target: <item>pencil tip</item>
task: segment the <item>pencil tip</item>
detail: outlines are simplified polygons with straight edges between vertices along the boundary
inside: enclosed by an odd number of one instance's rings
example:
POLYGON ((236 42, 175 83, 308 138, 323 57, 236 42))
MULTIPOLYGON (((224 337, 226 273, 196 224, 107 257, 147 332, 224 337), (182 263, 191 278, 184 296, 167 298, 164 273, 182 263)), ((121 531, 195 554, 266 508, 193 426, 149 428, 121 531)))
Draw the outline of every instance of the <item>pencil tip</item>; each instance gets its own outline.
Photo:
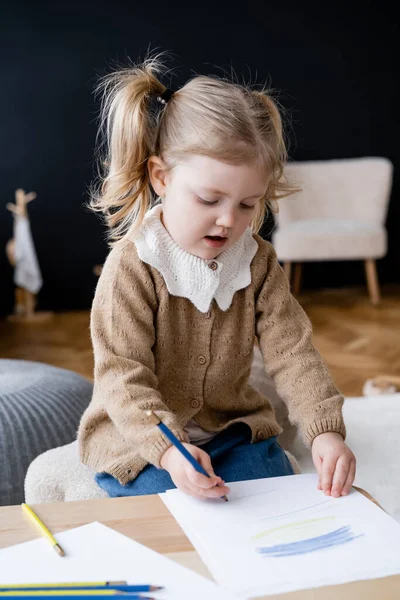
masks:
POLYGON ((55 544, 54 547, 54 548, 58 554, 62 557, 65 556, 65 552, 64 551, 59 544, 55 544))
POLYGON ((151 586, 150 589, 150 591, 158 591, 164 589, 164 586, 151 586))
POLYGON ((225 496, 221 497, 223 498, 224 502, 228 502, 228 500, 227 496, 225 496))

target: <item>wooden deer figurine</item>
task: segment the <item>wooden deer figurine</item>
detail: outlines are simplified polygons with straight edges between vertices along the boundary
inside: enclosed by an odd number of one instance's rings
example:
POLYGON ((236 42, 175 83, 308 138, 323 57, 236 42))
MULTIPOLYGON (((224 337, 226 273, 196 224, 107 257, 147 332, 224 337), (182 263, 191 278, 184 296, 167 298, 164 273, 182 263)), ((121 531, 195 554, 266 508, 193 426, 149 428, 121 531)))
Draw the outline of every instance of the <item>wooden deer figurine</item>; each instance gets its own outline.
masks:
POLYGON ((42 279, 30 232, 28 215, 27 204, 36 198, 36 192, 25 193, 24 189, 16 189, 15 194, 15 204, 9 203, 5 206, 14 215, 13 237, 6 243, 6 254, 10 264, 14 267, 15 301, 13 315, 9 316, 9 320, 20 322, 31 322, 45 319, 52 313, 35 313, 36 296, 42 285, 42 279))

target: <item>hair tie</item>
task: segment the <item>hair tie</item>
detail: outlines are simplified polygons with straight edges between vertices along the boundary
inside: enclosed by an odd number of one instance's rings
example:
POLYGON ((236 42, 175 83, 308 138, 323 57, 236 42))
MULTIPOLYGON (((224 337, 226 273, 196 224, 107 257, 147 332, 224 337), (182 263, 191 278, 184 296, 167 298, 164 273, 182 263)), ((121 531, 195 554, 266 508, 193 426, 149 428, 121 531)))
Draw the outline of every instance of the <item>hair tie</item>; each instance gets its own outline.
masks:
POLYGON ((161 104, 166 105, 170 99, 173 96, 174 92, 175 91, 169 88, 166 88, 164 92, 158 96, 157 97, 157 102, 158 100, 161 104))

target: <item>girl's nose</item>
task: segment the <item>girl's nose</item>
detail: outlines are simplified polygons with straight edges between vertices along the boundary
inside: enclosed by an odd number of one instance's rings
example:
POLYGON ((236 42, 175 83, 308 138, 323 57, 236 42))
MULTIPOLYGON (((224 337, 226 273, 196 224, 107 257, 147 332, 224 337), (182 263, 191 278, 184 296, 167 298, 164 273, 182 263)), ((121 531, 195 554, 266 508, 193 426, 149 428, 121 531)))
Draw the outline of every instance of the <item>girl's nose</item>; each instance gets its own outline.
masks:
POLYGON ((233 210, 225 210, 224 212, 219 215, 216 221, 216 225, 223 228, 230 229, 234 227, 235 221, 235 215, 233 210))

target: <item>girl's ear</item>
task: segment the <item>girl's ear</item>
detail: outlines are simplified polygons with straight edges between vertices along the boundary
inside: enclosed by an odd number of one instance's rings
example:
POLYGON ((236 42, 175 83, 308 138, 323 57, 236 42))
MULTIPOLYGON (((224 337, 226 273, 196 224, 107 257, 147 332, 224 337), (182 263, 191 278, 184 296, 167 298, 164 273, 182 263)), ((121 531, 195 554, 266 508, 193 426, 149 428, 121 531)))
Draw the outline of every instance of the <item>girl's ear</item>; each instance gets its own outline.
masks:
POLYGON ((151 156, 148 160, 147 165, 149 176, 150 181, 153 188, 155 192, 159 197, 163 197, 166 195, 167 183, 167 171, 166 167, 164 163, 159 157, 155 156, 151 156))

